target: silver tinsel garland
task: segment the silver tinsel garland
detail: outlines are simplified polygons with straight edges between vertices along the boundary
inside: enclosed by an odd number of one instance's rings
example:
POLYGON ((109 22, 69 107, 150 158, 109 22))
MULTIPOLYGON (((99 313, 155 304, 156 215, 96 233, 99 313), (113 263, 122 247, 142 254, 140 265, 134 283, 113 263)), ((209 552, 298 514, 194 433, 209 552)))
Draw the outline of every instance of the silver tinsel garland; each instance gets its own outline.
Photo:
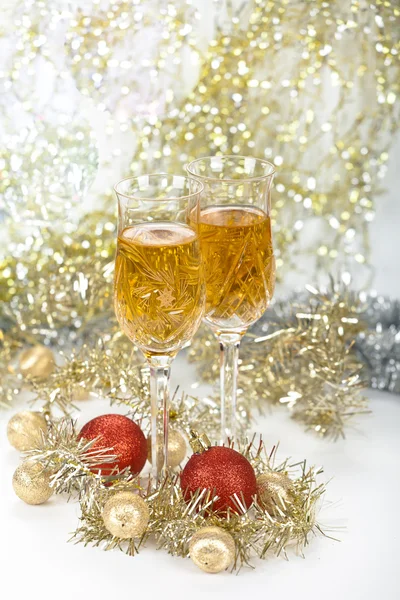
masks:
POLYGON ((366 298, 367 307, 363 316, 368 325, 369 329, 360 333, 356 339, 355 349, 359 357, 363 362, 368 375, 370 387, 400 394, 400 301, 380 296, 372 292, 366 298))
MULTIPOLYGON (((358 315, 367 328, 358 334, 355 339, 354 349, 358 357, 364 364, 364 377, 368 386, 374 389, 396 393, 400 393, 400 301, 377 294, 375 290, 368 292, 351 293, 351 304, 356 300, 359 304, 358 315)), ((295 308, 312 303, 317 309, 318 299, 308 292, 302 291, 278 301, 252 329, 253 333, 261 335, 288 324, 295 319, 295 308)), ((327 292, 328 297, 332 292, 327 292)))

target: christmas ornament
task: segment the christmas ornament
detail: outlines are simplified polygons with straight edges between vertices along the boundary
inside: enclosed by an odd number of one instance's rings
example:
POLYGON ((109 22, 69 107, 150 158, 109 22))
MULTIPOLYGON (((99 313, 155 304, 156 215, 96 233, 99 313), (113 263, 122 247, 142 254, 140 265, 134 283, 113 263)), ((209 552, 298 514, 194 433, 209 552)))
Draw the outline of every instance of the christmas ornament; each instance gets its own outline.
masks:
POLYGON ((30 411, 21 411, 13 416, 8 422, 7 431, 7 436, 10 444, 19 451, 26 451, 31 450, 39 445, 41 440, 41 434, 47 431, 47 425, 45 417, 41 413, 30 411))
MULTIPOLYGON (((57 365, 55 371, 45 380, 29 380, 28 385, 36 395, 35 402, 39 404, 43 412, 52 413, 60 411, 67 415, 71 413, 81 393, 107 394, 112 403, 127 407, 133 419, 137 416, 145 421, 150 421, 149 368, 143 364, 143 357, 139 353, 132 355, 132 345, 126 343, 127 339, 123 334, 112 332, 98 339, 96 331, 94 335, 95 345, 84 344, 79 350, 74 350, 71 354, 63 353, 63 365, 57 365)), ((212 433, 217 431, 219 424, 219 412, 218 403, 207 398, 203 399, 183 393, 180 395, 174 394, 170 402, 170 420, 173 430, 185 431, 193 427, 203 426, 212 433)), ((106 325, 102 323, 103 330, 106 325)))
POLYGON ((235 545, 233 537, 221 527, 214 526, 200 528, 193 536, 189 545, 189 555, 192 560, 199 568, 208 573, 217 573, 226 569, 235 560, 235 545))
POLYGON ((45 379, 53 372, 55 365, 54 354, 50 349, 42 345, 38 344, 22 352, 19 358, 19 364, 20 370, 23 376, 32 378, 45 379))
POLYGON ((110 453, 118 457, 114 462, 106 464, 99 464, 92 468, 92 471, 100 473, 104 476, 110 475, 112 472, 121 471, 130 467, 132 474, 137 474, 142 470, 147 458, 147 441, 140 427, 130 419, 124 416, 116 414, 106 414, 95 418, 88 422, 82 429, 77 439, 94 440, 98 438, 93 444, 92 448, 97 450, 104 449, 109 449, 110 453))
POLYGON ((119 492, 109 498, 104 507, 102 515, 105 527, 114 536, 123 539, 135 537, 140 537, 146 529, 149 521, 149 510, 145 501, 139 495, 132 492, 124 491, 126 492, 119 492))
MULTIPOLYGON (((182 472, 180 483, 185 499, 189 500, 198 490, 208 489, 210 493, 216 497, 213 506, 214 510, 226 511, 229 507, 234 512, 245 512, 251 505, 256 492, 256 478, 253 467, 244 456, 232 448, 221 446, 212 446, 205 449, 203 445, 202 452, 192 455, 182 472)), ((199 438, 195 438, 191 443, 193 448, 198 448, 199 438)))
POLYGON ((285 473, 272 471, 270 472, 261 474, 257 478, 257 500, 266 511, 270 514, 282 514, 288 504, 291 500, 293 489, 292 481, 290 479, 285 473))
MULTIPOLYGON (((83 438, 78 439, 76 428, 76 422, 68 418, 54 419, 49 417, 47 430, 43 435, 40 445, 28 452, 29 458, 41 464, 52 473, 51 484, 56 494, 65 493, 70 496, 72 495, 85 496, 90 488, 94 487, 98 490, 109 485, 110 481, 98 474, 97 465, 114 465, 118 458, 115 454, 112 454, 109 448, 96 447, 97 439, 87 440, 83 438)), ((113 490, 117 483, 126 483, 133 478, 131 471, 127 470, 118 474, 118 478, 112 477, 113 490)))
MULTIPOLYGON (((179 466, 186 456, 186 443, 184 438, 181 433, 173 429, 169 429, 168 434, 168 467, 173 468, 179 466)), ((151 439, 150 436, 147 440, 148 454, 148 459, 151 463, 151 439)), ((160 465, 161 463, 163 451, 162 450, 161 444, 158 444, 158 451, 160 458, 160 465)))
POLYGON ((39 463, 31 461, 25 461, 17 468, 13 476, 13 487, 16 494, 19 498, 28 504, 37 505, 45 502, 53 495, 53 490, 50 486, 50 481, 51 473, 47 470, 39 463))
POLYGON ((119 476, 113 477, 112 485, 92 485, 79 495, 80 511, 80 523, 73 535, 73 539, 77 542, 82 542, 86 545, 91 544, 96 546, 100 545, 107 550, 117 548, 131 556, 135 555, 148 538, 149 532, 147 525, 149 518, 148 502, 134 492, 143 492, 138 479, 124 479, 119 476))
MULTIPOLYGON (((239 512, 215 510, 212 495, 205 489, 198 489, 188 499, 182 489, 179 475, 168 475, 156 490, 150 492, 146 499, 150 512, 149 526, 147 531, 154 535, 158 546, 171 554, 185 557, 189 555, 189 548, 194 535, 205 527, 211 526, 221 528, 233 537, 236 549, 234 556, 233 569, 238 569, 244 565, 250 565, 254 554, 263 559, 274 555, 287 557, 286 551, 289 547, 296 550, 301 555, 311 536, 323 532, 317 521, 317 505, 325 491, 325 485, 316 482, 322 471, 308 468, 305 461, 291 465, 288 460, 276 466, 276 446, 268 453, 261 440, 257 445, 254 437, 252 441, 237 445, 239 454, 247 459, 258 476, 271 473, 284 474, 289 473, 292 482, 291 501, 285 506, 285 510, 270 515, 256 499, 250 510, 244 513, 239 512)), ((83 534, 80 541, 97 544, 103 539, 94 508, 88 512, 84 506, 86 527, 80 529, 83 534)), ((209 443, 204 435, 195 437, 192 444, 207 451, 209 443)), ((85 502, 94 505, 94 491, 85 502)))

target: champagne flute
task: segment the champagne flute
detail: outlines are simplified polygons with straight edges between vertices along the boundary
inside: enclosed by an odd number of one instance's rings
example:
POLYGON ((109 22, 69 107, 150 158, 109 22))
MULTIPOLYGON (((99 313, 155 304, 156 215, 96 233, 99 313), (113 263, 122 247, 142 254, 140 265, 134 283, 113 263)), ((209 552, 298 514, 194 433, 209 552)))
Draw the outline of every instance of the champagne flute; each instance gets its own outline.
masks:
POLYGON ((165 475, 167 468, 170 366, 173 359, 181 348, 192 338, 199 326, 204 312, 205 294, 204 277, 197 230, 200 206, 200 196, 203 186, 198 181, 195 185, 185 176, 154 174, 124 179, 115 185, 115 190, 118 201, 118 238, 115 264, 114 301, 116 316, 123 331, 142 351, 150 367, 152 473, 154 486, 165 475))
POLYGON ((270 203, 271 186, 275 170, 273 165, 265 160, 240 156, 214 156, 194 160, 187 167, 187 171, 194 184, 201 182, 204 186, 201 196, 199 235, 206 280, 206 298, 205 321, 211 328, 219 341, 220 351, 221 443, 235 436, 237 420, 236 409, 238 363, 240 341, 249 326, 260 318, 268 306, 273 294, 275 282, 275 260, 273 250, 270 215, 271 210, 270 203))

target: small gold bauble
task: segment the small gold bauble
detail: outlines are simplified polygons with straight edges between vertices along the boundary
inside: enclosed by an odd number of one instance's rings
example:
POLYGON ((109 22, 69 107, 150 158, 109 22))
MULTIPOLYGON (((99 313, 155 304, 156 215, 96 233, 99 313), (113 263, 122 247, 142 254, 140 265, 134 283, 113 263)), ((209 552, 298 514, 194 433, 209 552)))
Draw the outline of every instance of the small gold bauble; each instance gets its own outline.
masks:
POLYGON ((118 492, 109 499, 104 506, 102 516, 104 524, 107 530, 114 536, 122 539, 126 539, 141 536, 146 530, 149 520, 149 510, 145 501, 138 495, 132 492, 118 492))
POLYGON ((189 546, 189 555, 193 562, 202 570, 209 573, 217 573, 227 568, 235 560, 235 543, 233 538, 228 532, 221 528, 216 526, 203 527, 192 536, 189 546))
POLYGON ((50 349, 42 345, 38 344, 22 352, 19 358, 19 365, 21 373, 25 377, 31 377, 45 379, 53 372, 55 365, 54 354, 50 349))
POLYGON ((274 515, 279 514, 277 508, 278 506, 282 511, 288 503, 289 504, 292 498, 293 488, 293 483, 289 477, 284 473, 280 472, 269 472, 258 476, 257 479, 257 497, 261 505, 269 514, 274 515))
POLYGON ((51 473, 43 469, 41 464, 31 461, 24 461, 16 470, 13 476, 13 487, 16 494, 19 498, 28 504, 34 505, 46 502, 53 494, 53 490, 50 486, 50 479, 51 473))
MULTIPOLYGON (((168 459, 167 461, 168 467, 173 468, 179 466, 186 456, 187 447, 185 439, 179 431, 173 429, 169 429, 168 434, 168 459)), ((151 437, 147 438, 148 452, 148 459, 150 463, 152 462, 151 449, 151 437)), ((163 451, 161 444, 158 444, 158 457, 161 464, 163 451)))
POLYGON ((20 451, 26 451, 31 450, 39 445, 41 440, 41 431, 45 432, 47 429, 47 424, 44 416, 40 413, 32 411, 21 411, 13 416, 8 423, 7 430, 7 434, 9 442, 13 447, 20 451))

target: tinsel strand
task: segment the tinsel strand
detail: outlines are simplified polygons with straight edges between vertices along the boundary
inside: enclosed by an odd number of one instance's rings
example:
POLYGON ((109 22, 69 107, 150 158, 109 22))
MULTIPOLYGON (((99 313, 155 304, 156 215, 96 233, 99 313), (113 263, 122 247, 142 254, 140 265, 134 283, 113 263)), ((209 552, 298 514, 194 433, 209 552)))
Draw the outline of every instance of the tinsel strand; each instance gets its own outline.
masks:
POLYGON ((137 545, 128 544, 114 538, 106 531, 102 518, 102 508, 111 491, 103 490, 100 495, 94 488, 88 495, 81 499, 81 522, 73 537, 74 540, 85 544, 104 545, 106 549, 117 546, 129 554, 134 554, 149 536, 155 536, 158 546, 173 555, 187 557, 189 544, 194 533, 203 527, 215 525, 222 528, 233 536, 236 547, 236 553, 233 570, 252 564, 252 557, 256 555, 264 559, 273 554, 287 556, 288 546, 293 546, 298 553, 302 553, 309 540, 309 536, 320 533, 325 535, 316 519, 317 508, 320 500, 325 491, 325 485, 315 483, 322 471, 307 467, 305 462, 293 465, 287 460, 275 466, 276 448, 268 455, 262 442, 256 444, 254 439, 236 448, 245 455, 259 474, 272 472, 290 474, 293 485, 291 500, 273 516, 267 513, 256 500, 251 509, 244 514, 237 514, 229 511, 223 515, 213 511, 213 496, 208 492, 199 490, 188 503, 183 498, 179 482, 179 476, 168 476, 155 491, 148 490, 142 493, 149 507, 150 519, 147 531, 137 545))

